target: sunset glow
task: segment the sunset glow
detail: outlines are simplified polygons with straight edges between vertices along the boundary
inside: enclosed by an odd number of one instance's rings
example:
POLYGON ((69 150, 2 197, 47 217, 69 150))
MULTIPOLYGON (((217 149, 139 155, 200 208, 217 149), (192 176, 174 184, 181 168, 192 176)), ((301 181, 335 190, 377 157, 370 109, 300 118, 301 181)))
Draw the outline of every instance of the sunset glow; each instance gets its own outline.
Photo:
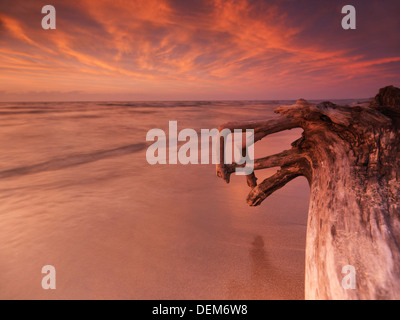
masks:
POLYGON ((398 37, 400 4, 397 0, 373 1, 351 1, 357 9, 357 30, 345 30, 341 28, 341 7, 347 3, 339 1, 324 2, 308 1, 305 7, 303 1, 211 0, 188 1, 178 0, 140 0, 130 1, 114 0, 50 1, 57 11, 57 30, 42 30, 41 25, 43 1, 1 0, 0 8, 0 101, 60 100, 187 100, 234 99, 276 99, 367 98, 376 93, 377 88, 390 84, 400 86, 400 42, 398 37))

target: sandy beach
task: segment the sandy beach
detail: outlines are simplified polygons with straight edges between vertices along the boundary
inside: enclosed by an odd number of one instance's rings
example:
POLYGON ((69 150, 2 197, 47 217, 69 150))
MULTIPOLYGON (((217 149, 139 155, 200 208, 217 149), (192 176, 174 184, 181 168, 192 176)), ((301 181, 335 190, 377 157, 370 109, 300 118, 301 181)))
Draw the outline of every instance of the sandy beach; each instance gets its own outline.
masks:
MULTIPOLYGON (((145 156, 145 135, 150 128, 167 128, 169 119, 176 119, 180 128, 213 128, 226 121, 251 119, 251 111, 262 117, 272 117, 276 102, 236 102, 120 103, 70 103, 0 104, 2 123, 0 138, 3 151, 0 157, 0 175, 2 179, 0 190, 0 299, 279 299, 304 299, 304 254, 309 188, 305 179, 299 178, 273 195, 257 208, 249 208, 245 201, 248 191, 244 177, 234 176, 229 186, 216 177, 214 165, 148 165, 145 156), (41 288, 41 267, 52 264, 57 270, 57 290, 46 291, 41 288)), ((256 145, 256 158, 284 150, 301 134, 301 130, 293 130, 272 136, 256 145)), ((258 174, 261 179, 273 173, 272 169, 258 174)))

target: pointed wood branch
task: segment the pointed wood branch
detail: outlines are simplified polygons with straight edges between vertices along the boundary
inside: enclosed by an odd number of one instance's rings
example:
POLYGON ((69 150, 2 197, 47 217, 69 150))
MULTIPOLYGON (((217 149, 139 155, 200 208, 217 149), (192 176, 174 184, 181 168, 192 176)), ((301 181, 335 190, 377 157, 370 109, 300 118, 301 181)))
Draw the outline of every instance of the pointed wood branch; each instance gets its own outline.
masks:
POLYGON ((261 202, 274 192, 284 186, 289 182, 298 176, 302 175, 302 169, 299 167, 285 167, 272 176, 266 179, 260 184, 252 190, 249 194, 247 198, 247 203, 251 206, 257 206, 261 204, 261 202))
POLYGON ((282 167, 290 165, 298 162, 305 159, 306 155, 305 151, 298 148, 292 148, 292 149, 284 151, 280 153, 255 160, 254 163, 254 170, 258 170, 263 169, 275 167, 282 167))
MULTIPOLYGON (((280 118, 262 121, 253 121, 233 122, 227 123, 219 127, 220 132, 225 129, 233 130, 238 129, 244 130, 249 129, 254 129, 254 142, 256 142, 268 135, 278 132, 295 128, 300 126, 300 121, 289 116, 284 116, 280 118)), ((235 164, 225 164, 224 138, 221 135, 220 140, 220 148, 219 152, 220 156, 220 163, 216 165, 216 172, 217 176, 223 179, 226 183, 230 183, 230 175, 235 172, 235 168, 239 167, 235 164)), ((250 187, 255 187, 257 178, 255 176, 253 172, 251 175, 247 176, 247 182, 250 187)))
MULTIPOLYGON (((284 151, 280 153, 262 158, 254 160, 254 170, 258 170, 270 168, 275 167, 282 167, 299 163, 307 158, 305 151, 298 148, 292 148, 292 149, 284 151)), ((239 165, 235 163, 229 164, 222 166, 220 165, 217 167, 220 171, 222 167, 225 171, 225 176, 229 178, 232 173, 234 173, 236 168, 242 168, 246 165, 243 164, 239 165)), ((257 186, 257 179, 254 173, 246 176, 247 180, 247 183, 250 188, 253 188, 257 186)), ((221 177, 222 176, 216 174, 221 177)), ((229 179, 227 182, 229 183, 229 179)))
POLYGON ((295 128, 300 126, 299 120, 294 118, 290 116, 286 116, 275 119, 264 120, 258 121, 252 121, 230 122, 224 124, 219 127, 219 131, 222 131, 224 129, 228 129, 232 131, 235 129, 239 129, 243 130, 250 129, 254 129, 255 133, 261 132, 267 135, 278 132, 295 128))

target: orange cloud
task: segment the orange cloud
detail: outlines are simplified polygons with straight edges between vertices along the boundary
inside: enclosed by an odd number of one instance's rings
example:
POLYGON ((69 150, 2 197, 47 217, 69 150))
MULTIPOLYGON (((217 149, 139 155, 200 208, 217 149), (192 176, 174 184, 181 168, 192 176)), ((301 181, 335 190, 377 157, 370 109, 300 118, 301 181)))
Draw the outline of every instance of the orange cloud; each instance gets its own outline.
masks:
MULTIPOLYGON (((190 97, 205 98, 229 98, 233 93, 244 98, 278 98, 278 94, 292 90, 294 95, 301 90, 312 93, 334 86, 346 90, 348 81, 355 80, 370 84, 372 75, 380 81, 392 81, 394 77, 393 66, 399 70, 400 56, 389 55, 382 56, 357 49, 365 38, 355 39, 354 45, 349 46, 351 38, 343 45, 341 39, 348 35, 331 27, 330 39, 323 39, 318 32, 318 26, 309 21, 302 22, 302 6, 295 14, 278 1, 234 0, 210 0, 187 2, 176 0, 140 0, 130 1, 114 0, 80 1, 79 5, 59 0, 53 0, 57 13, 57 30, 49 31, 42 30, 40 26, 40 11, 34 3, 23 2, 21 6, 0 14, 4 37, 0 38, 0 85, 2 90, 15 93, 50 89, 58 92, 80 90, 90 93, 104 92, 117 93, 131 93, 134 100, 136 93, 147 93, 148 98, 163 96, 177 99, 190 97), (310 41, 306 35, 314 32, 317 41, 310 41)), ((327 10, 320 4, 320 15, 327 10)))
POLYGON ((16 38, 22 41, 32 45, 36 45, 36 43, 26 35, 18 20, 14 19, 13 18, 0 13, 0 20, 1 22, 10 33, 16 38))

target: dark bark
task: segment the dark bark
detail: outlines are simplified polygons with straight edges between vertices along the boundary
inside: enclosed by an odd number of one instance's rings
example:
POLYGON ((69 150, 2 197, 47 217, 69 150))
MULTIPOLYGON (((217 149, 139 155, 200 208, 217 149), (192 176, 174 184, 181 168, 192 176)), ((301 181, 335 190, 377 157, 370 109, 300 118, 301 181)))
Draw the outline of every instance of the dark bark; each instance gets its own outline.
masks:
MULTIPOLYGON (((282 116, 275 120, 228 124, 220 128, 229 128, 254 129, 257 141, 272 133, 298 127, 304 130, 302 138, 294 142, 292 149, 272 156, 255 160, 255 170, 273 167, 281 167, 279 172, 257 185, 255 175, 248 177, 248 184, 252 189, 247 198, 248 205, 257 206, 267 197, 293 179, 301 175, 306 177, 310 184, 311 192, 308 219, 306 249, 306 299, 400 299, 400 128, 400 89, 390 86, 380 90, 378 94, 369 105, 341 106, 328 102, 313 104, 301 99, 294 106, 280 107, 275 111, 282 116), (342 284, 342 266, 351 265, 356 268, 356 289, 343 289, 342 284)), ((230 174, 234 172, 235 165, 228 166, 221 164, 217 166, 217 175, 229 182, 230 174)))

